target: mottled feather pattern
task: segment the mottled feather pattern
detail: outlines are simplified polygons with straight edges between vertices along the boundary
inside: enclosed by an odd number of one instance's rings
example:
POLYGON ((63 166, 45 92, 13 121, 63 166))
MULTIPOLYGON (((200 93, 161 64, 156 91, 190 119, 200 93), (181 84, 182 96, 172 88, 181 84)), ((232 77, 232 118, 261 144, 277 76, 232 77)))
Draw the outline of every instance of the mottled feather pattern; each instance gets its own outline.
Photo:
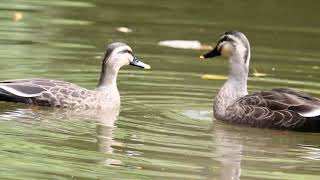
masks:
POLYGON ((249 42, 246 36, 242 33, 238 31, 229 31, 222 35, 215 48, 211 51, 202 56, 202 58, 213 58, 219 56, 223 56, 229 59, 230 62, 228 79, 224 84, 215 98, 214 107, 214 116, 216 119, 223 120, 227 122, 240 124, 254 127, 267 128, 284 129, 301 131, 320 132, 320 99, 298 91, 284 88, 279 88, 268 91, 263 91, 248 95, 247 86, 247 80, 249 72, 250 59, 251 55, 249 42))
MULTIPOLYGON (((307 96, 297 91, 289 90, 284 91, 283 90, 274 89, 276 90, 255 93, 241 98, 233 104, 226 108, 225 117, 220 117, 220 119, 233 123, 247 125, 254 127, 266 128, 285 129, 290 129, 294 130, 303 131, 308 125, 309 118, 304 117, 298 114, 300 111, 304 111, 305 107, 307 110, 311 105, 318 104, 318 109, 320 106, 320 101, 313 101, 316 99, 308 98, 306 99, 307 96)), ((320 125, 320 116, 318 121, 320 125)))
POLYGON ((89 90, 68 82, 56 80, 42 79, 24 79, 0 81, 0 101, 4 101, 31 104, 43 106, 50 106, 79 109, 108 109, 113 108, 120 109, 120 96, 117 87, 117 75, 121 67, 127 65, 135 66, 146 69, 150 69, 150 66, 140 61, 135 57, 131 48, 126 44, 119 42, 114 42, 107 46, 105 53, 102 59, 100 77, 96 89, 89 90))
MULTIPOLYGON (((4 81, 0 82, 0 84, 13 87, 17 90, 26 93, 26 89, 34 89, 33 93, 39 93, 41 94, 33 97, 26 97, 24 101, 20 101, 23 102, 28 103, 36 105, 47 106, 62 107, 66 108, 83 109, 95 108, 96 109, 101 109, 107 105, 108 107, 115 106, 120 106, 120 102, 116 100, 114 101, 111 96, 104 91, 89 90, 68 82, 56 80, 38 79, 31 79, 27 80, 18 80, 4 81)), ((115 94, 116 98, 117 99, 118 94, 115 94)))

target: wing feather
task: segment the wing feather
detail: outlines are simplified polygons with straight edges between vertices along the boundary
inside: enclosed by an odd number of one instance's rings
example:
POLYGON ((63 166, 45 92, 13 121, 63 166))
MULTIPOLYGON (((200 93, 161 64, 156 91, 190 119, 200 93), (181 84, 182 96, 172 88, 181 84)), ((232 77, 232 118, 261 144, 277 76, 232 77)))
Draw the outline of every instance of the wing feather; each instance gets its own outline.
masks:
POLYGON ((49 90, 53 90, 58 87, 61 88, 65 87, 72 88, 79 88, 79 87, 71 83, 63 81, 56 80, 40 79, 19 79, 15 80, 12 80, 0 81, 0 88, 3 91, 16 96, 23 97, 35 97, 39 96, 44 92, 49 90))
POLYGON ((12 84, 4 85, 0 84, 0 88, 14 95, 22 97, 35 97, 41 95, 42 92, 46 90, 44 89, 39 86, 34 85, 30 84, 12 84))
POLYGON ((247 124, 251 126, 257 127, 270 128, 297 129, 303 126, 306 121, 308 117, 316 117, 320 116, 320 103, 319 99, 297 91, 281 88, 283 89, 276 89, 269 91, 264 91, 255 93, 244 97, 240 99, 233 105, 227 108, 227 112, 228 116, 226 119, 230 119, 231 122, 236 122, 242 124, 247 124))

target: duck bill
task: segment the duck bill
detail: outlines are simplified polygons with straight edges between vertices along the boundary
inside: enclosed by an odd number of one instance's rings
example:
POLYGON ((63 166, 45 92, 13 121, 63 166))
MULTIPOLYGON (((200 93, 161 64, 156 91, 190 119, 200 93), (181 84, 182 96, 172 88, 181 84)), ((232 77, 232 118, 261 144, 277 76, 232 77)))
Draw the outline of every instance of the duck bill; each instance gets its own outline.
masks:
POLYGON ((130 65, 135 66, 146 69, 151 69, 150 65, 144 63, 135 57, 134 57, 133 61, 130 62, 130 65))
POLYGON ((213 57, 220 56, 221 55, 220 50, 219 52, 218 47, 215 47, 213 50, 205 54, 200 56, 200 59, 215 58, 213 57))

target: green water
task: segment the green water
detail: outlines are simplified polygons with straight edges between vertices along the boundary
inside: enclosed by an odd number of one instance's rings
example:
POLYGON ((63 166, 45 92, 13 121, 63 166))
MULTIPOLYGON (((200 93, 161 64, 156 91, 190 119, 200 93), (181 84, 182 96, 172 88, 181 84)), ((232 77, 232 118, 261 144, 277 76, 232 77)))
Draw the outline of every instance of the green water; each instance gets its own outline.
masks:
POLYGON ((0 0, 0 79, 31 78, 38 77, 64 80, 73 82, 88 88, 94 88, 97 83, 100 67, 100 59, 106 45, 115 41, 122 41, 128 43, 140 59, 152 66, 152 71, 147 71, 131 67, 124 67, 119 74, 118 82, 122 103, 120 117, 107 114, 97 119, 84 116, 80 113, 54 109, 41 109, 35 110, 28 106, 20 104, 0 103, 0 179, 221 179, 225 180, 232 179, 319 179, 320 171, 320 143, 318 134, 280 131, 232 126, 218 121, 212 121, 212 100, 225 80, 204 80, 200 78, 204 74, 226 75, 228 62, 220 58, 211 61, 201 62, 197 58, 205 51, 174 49, 158 46, 157 41, 178 39, 189 40, 198 40, 207 44, 214 44, 222 32, 235 29, 244 32, 249 38, 252 48, 251 70, 266 73, 267 77, 257 78, 250 74, 249 91, 269 89, 276 87, 289 87, 299 89, 320 97, 320 29, 319 12, 320 2, 308 0, 301 1, 281 0, 248 0, 244 1, 220 0, 165 0, 159 1, 137 0, 119 0, 115 1, 97 0, 78 1, 66 0, 45 1, 41 0, 0 0), (121 33, 114 30, 122 25, 132 29, 133 33, 121 33))

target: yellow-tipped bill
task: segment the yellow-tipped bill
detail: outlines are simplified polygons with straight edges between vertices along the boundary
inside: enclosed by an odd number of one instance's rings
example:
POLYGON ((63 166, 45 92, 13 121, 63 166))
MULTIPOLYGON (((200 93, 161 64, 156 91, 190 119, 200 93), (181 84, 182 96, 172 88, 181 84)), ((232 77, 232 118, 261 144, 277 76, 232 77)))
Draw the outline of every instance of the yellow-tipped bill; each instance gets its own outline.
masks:
POLYGON ((151 69, 151 66, 147 64, 145 64, 144 69, 151 69))
POLYGON ((151 69, 151 66, 147 64, 144 63, 135 57, 134 57, 133 61, 130 62, 130 65, 135 66, 146 69, 151 69))

